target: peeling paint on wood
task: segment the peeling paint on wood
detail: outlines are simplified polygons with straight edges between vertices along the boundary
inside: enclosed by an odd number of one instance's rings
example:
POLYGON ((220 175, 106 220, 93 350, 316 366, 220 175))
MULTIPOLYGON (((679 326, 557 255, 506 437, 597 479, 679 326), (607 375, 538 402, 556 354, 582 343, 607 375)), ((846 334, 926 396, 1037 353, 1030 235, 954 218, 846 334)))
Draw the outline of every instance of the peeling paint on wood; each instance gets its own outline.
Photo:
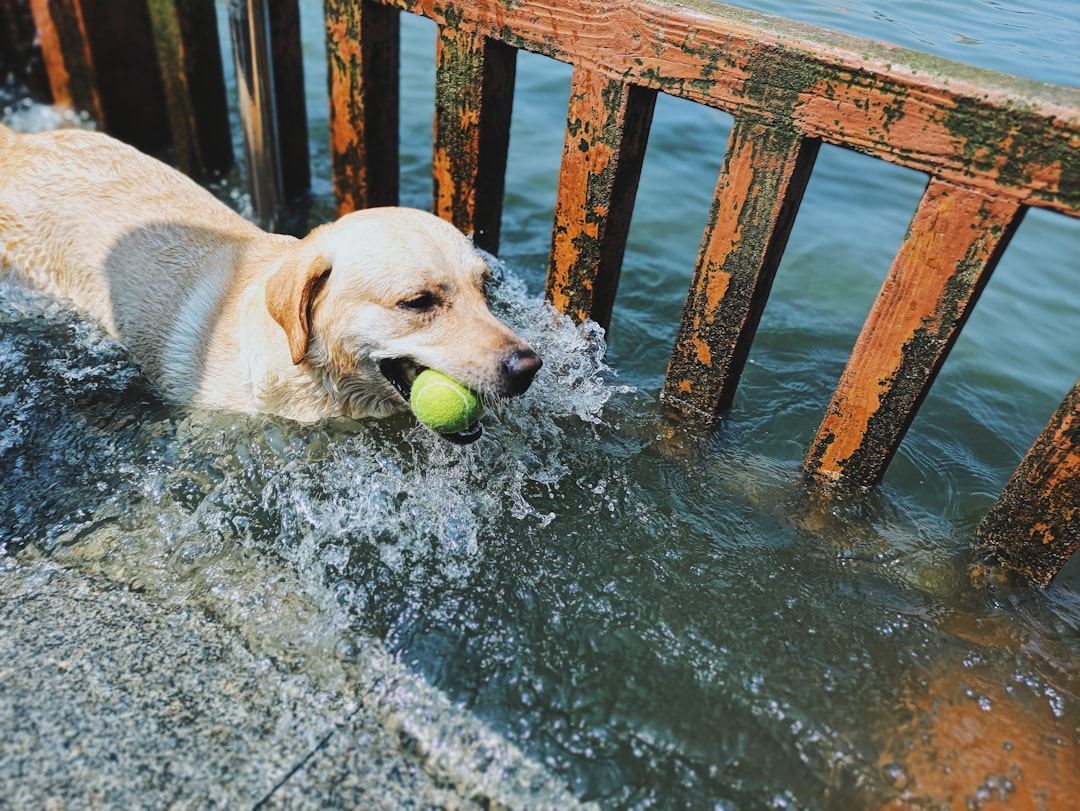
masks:
POLYGON ((397 9, 364 0, 326 0, 324 8, 328 42, 334 45, 328 49, 329 112, 333 182, 338 215, 373 206, 397 204, 399 179, 398 134, 399 98, 399 17, 397 9))
POLYGON ((818 150, 818 143, 748 116, 737 119, 730 138, 691 288, 687 299, 662 395, 666 403, 681 408, 687 415, 712 421, 729 408, 818 150))
POLYGON ((939 180, 931 180, 894 263, 866 321, 806 461, 807 472, 820 479, 841 480, 854 486, 871 486, 878 483, 1016 227, 1025 209, 1012 199, 989 198, 939 180))
POLYGON ((1021 574, 1038 586, 1045 587, 1080 547, 1080 406, 1080 382, 1064 400, 1011 479, 995 505, 978 528, 976 548, 1004 566, 1021 574))
POLYGON ((654 91, 622 83, 589 69, 578 67, 573 74, 546 291, 554 306, 578 320, 592 319, 606 328, 609 323, 655 100, 654 91))
POLYGON ((476 245, 494 254, 498 251, 506 165, 516 64, 516 49, 466 30, 440 27, 437 44, 433 174, 434 212, 473 237, 476 245))

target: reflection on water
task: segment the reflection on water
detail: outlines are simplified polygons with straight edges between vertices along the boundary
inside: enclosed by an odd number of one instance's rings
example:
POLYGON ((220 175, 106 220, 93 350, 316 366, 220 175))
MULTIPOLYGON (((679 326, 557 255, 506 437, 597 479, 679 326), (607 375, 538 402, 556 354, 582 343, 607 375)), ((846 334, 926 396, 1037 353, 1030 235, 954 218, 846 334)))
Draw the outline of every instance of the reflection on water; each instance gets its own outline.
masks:
MULTIPOLYGON (((494 306, 546 359, 528 395, 488 410, 484 440, 467 448, 449 447, 405 417, 385 423, 300 426, 282 420, 178 409, 162 402, 122 349, 56 302, 0 282, 0 546, 20 558, 42 555, 137 586, 165 605, 202 612, 239 632, 252 649, 381 710, 388 725, 403 727, 447 781, 509 805, 569 807, 565 793, 612 808, 861 808, 896 801, 923 808, 1076 796, 1080 743, 1080 589, 1074 569, 1046 594, 972 582, 966 550, 971 531, 1080 368, 1073 276, 1080 229, 1060 218, 1028 216, 879 491, 826 503, 807 492, 799 474, 801 457, 926 180, 841 150, 822 150, 732 415, 714 433, 668 424, 655 401, 730 123, 722 115, 661 99, 633 232, 611 336, 570 325, 538 301, 562 134, 549 127, 550 111, 564 109, 569 73, 539 57, 520 57, 503 255, 510 269, 494 306)), ((416 206, 429 200, 432 27, 406 17, 403 197, 416 206)), ((329 217, 325 116, 312 121, 317 213, 329 217)), ((314 95, 326 88, 316 61, 307 79, 314 95)), ((243 205, 234 177, 221 194, 243 205)))

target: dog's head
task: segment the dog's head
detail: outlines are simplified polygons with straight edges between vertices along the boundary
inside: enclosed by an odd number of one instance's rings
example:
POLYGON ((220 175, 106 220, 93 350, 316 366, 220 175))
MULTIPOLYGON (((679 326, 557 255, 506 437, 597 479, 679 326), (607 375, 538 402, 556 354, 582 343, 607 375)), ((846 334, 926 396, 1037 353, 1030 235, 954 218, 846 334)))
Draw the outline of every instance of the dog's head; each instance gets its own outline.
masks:
POLYGON ((334 223, 320 227, 299 242, 265 286, 268 311, 285 332, 293 364, 307 363, 322 374, 326 384, 348 403, 351 414, 381 417, 406 408, 412 380, 424 367, 440 370, 486 398, 515 396, 527 390, 542 361, 524 341, 489 311, 484 291, 491 269, 467 238, 448 222, 415 209, 377 208, 346 215, 334 223))

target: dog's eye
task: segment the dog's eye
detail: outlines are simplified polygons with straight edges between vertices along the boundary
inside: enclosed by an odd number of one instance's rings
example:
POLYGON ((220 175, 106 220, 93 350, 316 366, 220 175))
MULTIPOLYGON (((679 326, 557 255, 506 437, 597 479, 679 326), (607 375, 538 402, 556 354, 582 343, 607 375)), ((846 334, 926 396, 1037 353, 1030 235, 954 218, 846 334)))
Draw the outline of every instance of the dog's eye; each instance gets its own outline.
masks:
POLYGON ((415 312, 426 312, 432 310, 438 302, 436 296, 429 292, 424 292, 412 298, 400 301, 398 306, 404 309, 415 312))

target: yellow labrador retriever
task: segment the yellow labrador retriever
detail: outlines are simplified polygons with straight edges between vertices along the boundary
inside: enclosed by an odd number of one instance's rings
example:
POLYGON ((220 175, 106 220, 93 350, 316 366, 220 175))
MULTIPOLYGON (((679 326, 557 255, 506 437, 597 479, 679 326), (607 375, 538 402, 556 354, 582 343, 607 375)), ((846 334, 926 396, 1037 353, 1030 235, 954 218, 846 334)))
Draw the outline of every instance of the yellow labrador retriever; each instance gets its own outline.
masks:
MULTIPOLYGON (((341 415, 383 417, 406 408, 411 379, 423 368, 436 368, 488 398, 521 394, 528 388, 542 361, 524 341, 490 313, 482 290, 490 269, 465 236, 435 216, 411 209, 383 208, 349 214, 301 239, 266 233, 237 215, 184 175, 108 136, 76 129, 19 135, 0 125, 0 269, 17 274, 43 290, 66 297, 101 321, 110 334, 127 346, 171 399, 242 411, 274 413, 303 422, 341 415)), ((464 443, 480 436, 477 430, 449 437, 464 443)))

